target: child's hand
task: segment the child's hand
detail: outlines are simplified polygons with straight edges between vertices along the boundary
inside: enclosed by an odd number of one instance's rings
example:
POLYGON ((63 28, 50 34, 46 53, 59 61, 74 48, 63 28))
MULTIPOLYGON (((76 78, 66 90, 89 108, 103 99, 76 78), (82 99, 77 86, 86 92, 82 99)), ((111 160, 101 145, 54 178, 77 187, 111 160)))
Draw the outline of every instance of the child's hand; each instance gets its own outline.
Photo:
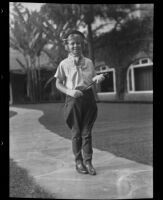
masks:
POLYGON ((68 95, 72 97, 77 98, 83 95, 83 93, 79 90, 72 90, 68 89, 66 93, 68 95))
POLYGON ((103 81, 105 78, 102 73, 101 75, 100 73, 100 75, 97 75, 92 79, 94 83, 95 81, 97 84, 103 81))

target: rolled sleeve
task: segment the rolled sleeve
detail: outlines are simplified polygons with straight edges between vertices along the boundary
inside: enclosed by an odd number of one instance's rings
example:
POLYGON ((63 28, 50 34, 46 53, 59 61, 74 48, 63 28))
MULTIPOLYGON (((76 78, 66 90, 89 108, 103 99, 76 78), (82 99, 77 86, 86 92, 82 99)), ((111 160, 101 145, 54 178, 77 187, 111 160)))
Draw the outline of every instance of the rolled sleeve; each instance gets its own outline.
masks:
POLYGON ((62 63, 60 63, 54 76, 56 78, 57 78, 62 81, 65 81, 66 77, 65 75, 65 71, 64 71, 62 63))
POLYGON ((96 72, 95 67, 92 61, 90 61, 90 65, 92 70, 92 77, 96 76, 96 72))

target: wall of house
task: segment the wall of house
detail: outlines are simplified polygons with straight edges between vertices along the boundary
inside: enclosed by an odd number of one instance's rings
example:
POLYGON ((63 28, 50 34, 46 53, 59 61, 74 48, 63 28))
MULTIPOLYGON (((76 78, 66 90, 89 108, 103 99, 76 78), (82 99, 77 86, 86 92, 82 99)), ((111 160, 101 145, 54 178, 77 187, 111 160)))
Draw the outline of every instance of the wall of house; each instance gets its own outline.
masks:
MULTIPOLYGON (((126 79, 127 91, 123 94, 123 99, 119 99, 116 91, 116 81, 117 77, 115 76, 116 72, 115 68, 114 71, 112 71, 114 75, 110 81, 103 81, 106 82, 105 86, 102 82, 101 84, 98 88, 98 97, 99 101, 112 101, 137 102, 153 102, 153 63, 151 59, 147 58, 142 58, 137 60, 135 60, 137 61, 130 65, 126 73, 126 79), (109 90, 108 88, 114 88, 113 91, 109 90), (104 90, 106 87, 107 89, 108 90, 104 90)), ((97 74, 100 70, 100 66, 97 72, 97 74)), ((113 70, 111 69, 107 67, 109 71, 110 70, 113 70)))
POLYGON ((153 100, 153 93, 137 93, 133 94, 135 93, 131 94, 127 93, 124 95, 124 101, 133 101, 137 102, 135 101, 140 102, 140 101, 143 102, 151 102, 152 104, 153 100))
POLYGON ((123 102, 121 101, 126 102, 142 102, 153 103, 153 93, 136 93, 128 94, 130 93, 125 93, 124 96, 123 100, 119 100, 119 99, 116 94, 102 93, 98 92, 100 93, 97 93, 98 99, 100 102, 115 102, 113 101, 118 102, 120 101, 123 102))

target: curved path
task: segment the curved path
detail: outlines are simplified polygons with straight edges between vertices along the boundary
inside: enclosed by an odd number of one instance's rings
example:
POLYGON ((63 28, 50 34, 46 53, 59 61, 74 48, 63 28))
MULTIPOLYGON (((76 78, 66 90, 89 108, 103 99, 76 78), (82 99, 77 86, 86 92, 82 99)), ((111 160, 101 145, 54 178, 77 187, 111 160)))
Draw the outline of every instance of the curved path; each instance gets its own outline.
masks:
POLYGON ((35 179, 37 183, 43 187, 57 198, 64 199, 111 199, 134 198, 153 198, 153 169, 151 166, 145 165, 119 157, 105 151, 101 151, 97 149, 94 149, 93 163, 97 172, 96 176, 78 174, 75 170, 74 159, 71 148, 71 141, 60 136, 46 129, 43 125, 39 123, 38 119, 43 115, 42 111, 12 107, 10 110, 19 113, 11 118, 10 119, 10 157, 14 159, 18 164, 20 166, 26 168, 35 179))

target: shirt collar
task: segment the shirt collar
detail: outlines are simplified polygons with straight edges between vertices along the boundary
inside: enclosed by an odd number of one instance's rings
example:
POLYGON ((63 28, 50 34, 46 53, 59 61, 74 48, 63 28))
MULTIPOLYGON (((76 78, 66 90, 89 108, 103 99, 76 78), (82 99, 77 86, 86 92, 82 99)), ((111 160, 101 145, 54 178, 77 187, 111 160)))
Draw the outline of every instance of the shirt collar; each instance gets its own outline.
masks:
MULTIPOLYGON (((81 67, 85 64, 85 60, 83 55, 82 54, 79 58, 79 66, 81 66, 81 67)), ((73 63, 76 67, 76 63, 75 65, 76 62, 76 58, 75 60, 76 57, 74 55, 70 54, 69 53, 68 58, 69 60, 73 61, 73 63)), ((78 59, 78 58, 77 57, 77 59, 78 59)))
MULTIPOLYGON (((68 58, 74 61, 76 57, 72 54, 70 53, 68 56, 68 58)), ((81 57, 80 55, 79 59, 83 59, 84 57, 81 53, 81 57)))

